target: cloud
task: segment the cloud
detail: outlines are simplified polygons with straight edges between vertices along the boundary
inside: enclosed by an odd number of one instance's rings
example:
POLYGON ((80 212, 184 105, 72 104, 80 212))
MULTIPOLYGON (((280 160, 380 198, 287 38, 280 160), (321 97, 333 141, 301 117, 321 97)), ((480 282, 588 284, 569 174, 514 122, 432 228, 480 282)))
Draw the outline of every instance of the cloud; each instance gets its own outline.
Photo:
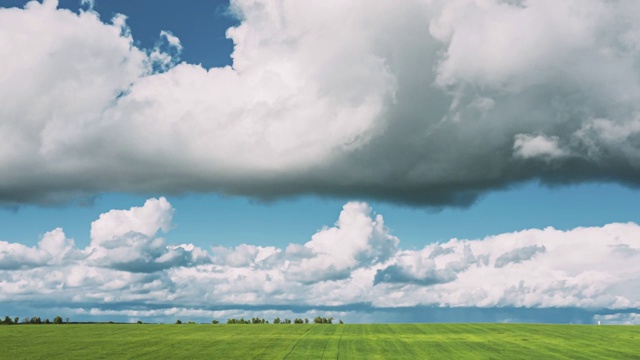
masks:
POLYGON ((378 270, 374 279, 374 284, 377 284, 385 282, 392 283, 406 283, 426 286, 445 283, 455 280, 456 277, 454 272, 443 269, 438 270, 430 269, 424 270, 422 276, 413 276, 409 274, 401 267, 397 265, 392 265, 382 270, 378 270))
POLYGON ((45 233, 41 239, 35 247, 30 247, 17 243, 9 243, 4 241, 0 241, 0 269, 5 270, 12 270, 25 269, 47 265, 57 265, 66 263, 67 261, 78 257, 79 255, 75 248, 75 244, 72 239, 68 239, 61 228, 57 228, 49 232, 45 233))
MULTIPOLYGON (((192 244, 168 243, 158 234, 170 231, 174 209, 165 198, 151 198, 140 207, 106 212, 92 223, 91 243, 81 250, 59 228, 45 234, 36 246, 30 247, 18 243, 0 242, 0 303, 9 307, 24 306, 33 309, 65 308, 75 314, 114 314, 155 318, 173 316, 164 310, 172 308, 210 315, 211 311, 261 312, 265 311, 298 312, 326 311, 371 313, 376 311, 394 313, 424 308, 505 309, 511 319, 529 318, 513 309, 552 309, 566 309, 568 317, 575 310, 581 320, 599 315, 628 314, 640 307, 640 292, 635 285, 640 278, 636 265, 640 260, 640 224, 618 223, 562 231, 551 228, 526 230, 489 236, 483 239, 455 239, 414 250, 402 249, 398 238, 390 233, 381 214, 377 214, 364 202, 345 203, 334 226, 321 228, 305 242, 289 244, 286 248, 241 244, 233 248, 215 246, 206 250, 192 244)), ((606 321, 632 321, 620 316, 606 321)), ((496 310, 487 318, 494 318, 500 311, 496 310)))
POLYGON ((501 255, 495 260, 495 267, 503 267, 511 263, 520 263, 529 260, 537 254, 545 252, 546 248, 542 246, 533 245, 512 250, 501 255))
POLYGON ((399 239, 389 233, 388 229, 384 225, 384 221, 382 215, 371 216, 371 210, 366 203, 350 202, 344 206, 335 227, 323 229, 312 236, 311 240, 303 245, 302 248, 292 245, 287 249, 287 253, 305 253, 309 255, 301 257, 297 262, 293 262, 287 269, 287 277, 301 282, 312 283, 324 280, 338 280, 348 278, 354 269, 383 263, 393 256, 396 252, 399 239))
POLYGON ((57 203, 83 199, 104 191, 179 193, 195 191, 240 194, 264 199, 305 194, 382 199, 410 204, 469 205, 482 192, 533 179, 556 183, 606 180, 637 185, 640 154, 634 140, 638 129, 638 71, 640 22, 633 16, 640 8, 636 1, 538 1, 534 2, 474 1, 380 1, 325 1, 314 5, 285 2, 235 0, 230 7, 241 23, 226 32, 234 43, 233 66, 209 69, 179 61, 181 42, 168 29, 160 33, 155 49, 139 49, 121 14, 109 23, 102 23, 93 11, 69 12, 52 0, 28 3, 24 9, 0 7, 0 96, 2 100, 0 142, 0 203, 10 206, 33 203, 57 203))
POLYGON ((81 5, 86 6, 90 9, 92 10, 94 8, 95 4, 95 0, 82 0, 80 1, 81 5))
POLYGON ((182 51, 182 46, 179 38, 174 35, 169 31, 162 30, 160 33, 160 38, 164 41, 158 41, 151 52, 149 54, 149 60, 156 71, 165 71, 177 65, 182 51))
POLYGON ((456 280, 457 274, 462 271, 467 270, 470 265, 476 262, 476 258, 471 251, 469 246, 457 247, 442 247, 438 245, 425 248, 421 251, 405 251, 397 254, 395 258, 396 263, 376 272, 374 280, 374 285, 382 283, 397 283, 414 284, 424 286, 447 283, 456 280))
POLYGON ((128 210, 113 210, 100 215, 99 219, 91 223, 91 241, 89 245, 84 251, 87 255, 87 261, 92 264, 130 272, 152 272, 168 268, 187 265, 191 262, 209 261, 208 256, 191 244, 171 245, 166 245, 164 239, 156 236, 159 231, 167 232, 171 228, 174 209, 164 197, 157 199, 148 199, 142 207, 133 207, 128 210))
POLYGON ((180 41, 179 38, 172 34, 170 31, 163 30, 160 32, 160 36, 165 38, 169 45, 170 46, 175 48, 178 52, 182 50, 182 46, 180 41))
POLYGON ((538 157, 542 158, 551 159, 558 158, 564 156, 565 152, 559 148, 558 142, 558 138, 556 137, 549 138, 543 135, 537 135, 535 136, 523 134, 517 134, 514 139, 514 156, 525 159, 538 157))
POLYGON ((594 320, 600 324, 617 325, 640 325, 640 313, 616 313, 614 314, 603 314, 605 315, 598 314, 594 316, 594 320))

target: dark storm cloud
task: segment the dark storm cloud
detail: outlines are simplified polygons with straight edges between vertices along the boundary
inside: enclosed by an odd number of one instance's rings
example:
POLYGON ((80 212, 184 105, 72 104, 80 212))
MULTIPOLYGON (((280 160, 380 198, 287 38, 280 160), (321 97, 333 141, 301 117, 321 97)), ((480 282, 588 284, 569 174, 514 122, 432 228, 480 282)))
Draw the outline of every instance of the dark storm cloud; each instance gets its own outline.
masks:
POLYGON ((73 13, 55 8, 55 2, 32 3, 25 9, 0 9, 0 34, 11 40, 0 51, 0 143, 0 205, 49 204, 86 200, 103 191, 150 193, 215 192, 244 195, 266 200, 304 194, 377 199, 414 205, 467 206, 484 193, 534 179, 550 185, 592 181, 608 181, 640 186, 640 66, 640 23, 635 15, 640 9, 636 1, 494 2, 481 6, 472 1, 377 2, 336 3, 330 15, 314 5, 284 10, 267 1, 260 8, 239 0, 233 6, 243 21, 227 34, 235 42, 234 67, 208 69, 177 61, 170 55, 181 50, 179 39, 159 34, 164 46, 147 50, 137 48, 121 15, 106 25, 92 12, 73 13), (14 41, 26 37, 43 39, 41 43, 14 41))

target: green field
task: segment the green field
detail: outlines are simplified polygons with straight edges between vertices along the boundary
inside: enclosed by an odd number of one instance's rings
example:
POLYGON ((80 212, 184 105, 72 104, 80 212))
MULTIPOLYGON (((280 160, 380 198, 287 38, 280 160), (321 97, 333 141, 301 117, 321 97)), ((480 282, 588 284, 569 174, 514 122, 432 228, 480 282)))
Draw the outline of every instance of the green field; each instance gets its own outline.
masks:
POLYGON ((171 358, 184 359, 428 359, 504 359, 553 359, 557 358, 574 359, 640 359, 640 326, 531 325, 511 324, 407 324, 339 325, 163 325, 112 324, 66 325, 38 325, 0 326, 1 359, 102 359, 106 358, 157 359, 171 358))

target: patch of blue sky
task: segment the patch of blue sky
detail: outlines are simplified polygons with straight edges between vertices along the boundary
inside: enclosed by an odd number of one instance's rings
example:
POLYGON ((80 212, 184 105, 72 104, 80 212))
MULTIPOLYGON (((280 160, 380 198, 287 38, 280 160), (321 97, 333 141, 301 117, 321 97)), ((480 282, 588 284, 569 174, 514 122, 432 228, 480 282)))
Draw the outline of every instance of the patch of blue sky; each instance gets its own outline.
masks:
MULTIPOLYGON (((640 195, 636 190, 614 184, 586 184, 569 186, 562 189, 542 187, 535 183, 528 183, 512 189, 490 193, 468 208, 417 208, 376 201, 368 202, 375 212, 384 216, 385 224, 401 241, 401 248, 416 249, 435 242, 444 242, 452 238, 477 239, 496 234, 550 226, 563 230, 579 227, 598 226, 614 222, 640 222, 640 216, 636 210, 640 195)), ((349 200, 367 200, 357 199, 323 198, 306 196, 269 202, 262 202, 244 197, 225 196, 214 194, 193 194, 167 197, 175 209, 174 227, 165 237, 169 243, 193 243, 199 246, 235 246, 243 243, 255 245, 285 247, 290 243, 306 243, 317 230, 334 224, 343 204, 349 200)), ((151 194, 137 195, 110 193, 99 195, 92 204, 55 207, 42 207, 27 205, 15 210, 0 211, 1 232, 0 240, 34 245, 44 233, 60 226, 81 247, 89 243, 90 223, 111 209, 127 209, 133 206, 141 206, 147 198, 165 194, 151 194)))

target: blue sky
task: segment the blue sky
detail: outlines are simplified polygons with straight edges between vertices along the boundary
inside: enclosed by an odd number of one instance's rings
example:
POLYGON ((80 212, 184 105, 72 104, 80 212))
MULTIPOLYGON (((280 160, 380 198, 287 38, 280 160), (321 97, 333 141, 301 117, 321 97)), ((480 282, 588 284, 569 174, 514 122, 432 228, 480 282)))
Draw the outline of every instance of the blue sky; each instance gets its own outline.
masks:
MULTIPOLYGON (((640 196, 635 189, 613 184, 585 184, 551 189, 532 182, 507 190, 489 193, 472 206, 463 208, 429 208, 405 206, 380 202, 372 202, 372 207, 385 218, 393 233, 400 238, 406 248, 420 248, 427 244, 457 238, 476 239, 495 234, 533 228, 551 227, 566 230, 581 226, 599 226, 613 222, 638 222, 636 207, 640 196)), ((243 243, 276 245, 282 247, 290 243, 304 242, 319 229, 333 224, 343 204, 348 198, 325 198, 310 196, 267 202, 253 200, 245 197, 222 196, 215 194, 195 194, 168 197, 177 210, 174 220, 175 226, 169 237, 172 241, 210 245, 236 246, 243 243)), ((17 209, 7 209, 0 213, 3 225, 3 240, 15 241, 34 246, 45 232, 60 226, 79 244, 88 244, 90 225, 99 215, 112 209, 124 209, 143 203, 148 197, 161 195, 102 194, 90 204, 79 206, 67 205, 52 207, 26 205, 17 209)))
POLYGON ((640 173, 638 144, 638 51, 634 2, 591 1, 580 15, 567 4, 488 1, 483 7, 471 1, 375 5, 268 2, 182 1, 159 5, 155 1, 35 2, 0 0, 0 39, 5 39, 0 82, 5 110, 0 110, 0 139, 7 145, 0 155, 0 281, 7 287, 1 306, 24 316, 53 308, 73 318, 169 321, 178 316, 203 320, 211 317, 334 313, 350 321, 482 321, 637 322, 640 294, 624 287, 640 278, 635 262, 640 252, 637 208, 640 173), (228 288, 237 282, 246 283, 236 293, 228 288), (312 286, 334 295, 313 295, 312 286))

